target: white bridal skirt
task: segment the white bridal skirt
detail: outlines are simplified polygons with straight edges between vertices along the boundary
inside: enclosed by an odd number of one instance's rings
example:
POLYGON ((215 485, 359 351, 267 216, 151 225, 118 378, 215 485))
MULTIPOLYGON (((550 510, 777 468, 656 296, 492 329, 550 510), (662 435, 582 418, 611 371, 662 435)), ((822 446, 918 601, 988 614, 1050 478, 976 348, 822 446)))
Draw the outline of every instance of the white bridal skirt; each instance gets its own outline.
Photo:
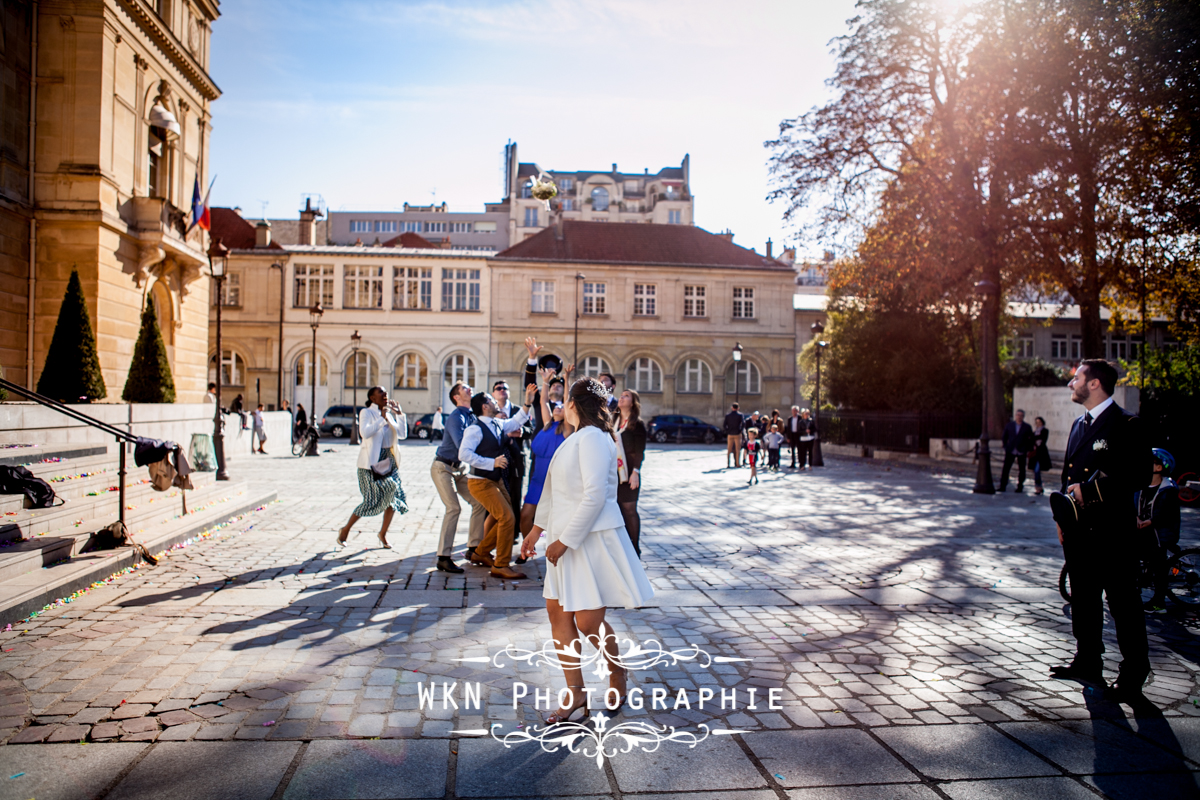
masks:
POLYGON ((629 609, 641 607, 652 598, 654 593, 625 529, 623 525, 618 528, 594 531, 587 535, 579 548, 566 550, 557 565, 546 562, 543 598, 557 599, 565 611, 570 612, 620 606, 629 609))

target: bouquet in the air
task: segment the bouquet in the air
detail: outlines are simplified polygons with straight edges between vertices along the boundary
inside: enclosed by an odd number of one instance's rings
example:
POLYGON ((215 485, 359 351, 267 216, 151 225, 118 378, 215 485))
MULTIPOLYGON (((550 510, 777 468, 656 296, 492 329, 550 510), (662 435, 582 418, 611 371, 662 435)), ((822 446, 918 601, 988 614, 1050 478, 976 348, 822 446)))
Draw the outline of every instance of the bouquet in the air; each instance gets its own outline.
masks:
POLYGON ((558 191, 555 183, 551 180, 540 176, 534 180, 531 193, 534 198, 543 201, 547 210, 551 210, 549 201, 557 195, 558 191))

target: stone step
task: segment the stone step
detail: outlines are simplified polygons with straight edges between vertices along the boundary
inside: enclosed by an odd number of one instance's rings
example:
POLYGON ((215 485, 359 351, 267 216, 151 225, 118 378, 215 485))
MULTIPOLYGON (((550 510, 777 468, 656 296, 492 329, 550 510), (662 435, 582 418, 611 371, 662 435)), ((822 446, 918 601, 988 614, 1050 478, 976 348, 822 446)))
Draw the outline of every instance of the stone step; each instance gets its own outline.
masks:
MULTIPOLYGON (((40 564, 49 557, 34 556, 35 565, 24 572, 8 578, 0 578, 0 623, 15 623, 59 598, 67 596, 135 563, 137 557, 133 549, 127 548, 78 554, 68 560, 48 561, 46 567, 40 564)), ((253 510, 274 500, 277 494, 273 491, 251 491, 246 484, 221 482, 211 489, 213 504, 198 508, 195 512, 179 518, 147 524, 134 538, 156 554, 231 518, 253 510)), ((99 517, 90 522, 94 529, 116 521, 114 513, 107 517, 99 517)), ((66 540, 73 549, 82 536, 62 536, 53 538, 66 540)), ((50 551, 62 554, 66 552, 66 545, 58 544, 50 551)), ((8 549, 0 549, 0 557, 8 549)))
MULTIPOLYGON (((88 498, 91 493, 98 492, 93 497, 112 496, 115 504, 117 491, 105 491, 116 486, 118 481, 118 467, 114 465, 110 467, 94 466, 83 469, 62 471, 53 477, 59 480, 47 478, 59 499, 70 505, 75 501, 88 498)), ((28 509, 27 499, 22 495, 0 495, 0 514, 28 509)), ((129 502, 129 492, 138 487, 149 486, 148 472, 143 468, 126 471, 127 502, 129 502)), ((191 473, 192 482, 196 489, 215 481, 215 473, 191 473)))
MULTIPOLYGON (((95 520, 117 516, 118 492, 107 492, 96 496, 80 498, 51 509, 25 509, 0 516, 0 542, 43 535, 55 535, 83 530, 94 531, 101 525, 95 520)), ((138 484, 126 489, 126 521, 131 530, 144 521, 157 519, 166 514, 172 517, 182 511, 184 499, 179 489, 173 488, 164 492, 156 492, 150 484, 138 484)), ((204 504, 216 481, 212 473, 198 473, 202 477, 193 482, 196 488, 188 492, 186 500, 189 508, 204 504)))
POLYGON ((39 462, 50 458, 80 459, 92 456, 103 456, 109 452, 109 446, 103 444, 65 445, 41 445, 33 447, 12 447, 0 449, 0 466, 15 465, 29 465, 30 471, 35 471, 30 462, 39 462))

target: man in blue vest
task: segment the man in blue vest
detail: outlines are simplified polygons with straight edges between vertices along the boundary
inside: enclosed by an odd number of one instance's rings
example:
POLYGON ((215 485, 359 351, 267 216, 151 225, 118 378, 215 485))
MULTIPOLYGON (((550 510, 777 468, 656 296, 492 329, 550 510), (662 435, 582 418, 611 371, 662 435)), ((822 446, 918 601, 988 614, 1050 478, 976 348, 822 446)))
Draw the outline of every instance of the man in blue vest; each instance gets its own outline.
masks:
POLYGON ((463 432, 458 459, 472 468, 467 487, 472 495, 487 511, 489 518, 485 524, 483 540, 475 549, 471 562, 489 565, 491 576, 512 580, 523 579, 528 575, 510 567, 516 520, 507 486, 509 462, 505 440, 508 433, 519 429, 528 419, 536 386, 526 386, 524 407, 513 416, 503 421, 496 418, 498 405, 491 395, 480 391, 471 398, 471 409, 477 421, 463 432), (494 558, 488 555, 495 548, 494 558))
POLYGON ((452 560, 451 553, 461 511, 459 496, 471 507, 467 555, 473 560, 474 549, 483 540, 486 510, 471 494, 468 488, 467 466, 460 462, 458 454, 463 432, 476 422, 470 410, 471 386, 457 382, 450 390, 450 398, 456 407, 446 420, 443 436, 431 467, 431 478, 446 509, 442 524, 437 563, 437 570, 452 573, 465 572, 452 560))

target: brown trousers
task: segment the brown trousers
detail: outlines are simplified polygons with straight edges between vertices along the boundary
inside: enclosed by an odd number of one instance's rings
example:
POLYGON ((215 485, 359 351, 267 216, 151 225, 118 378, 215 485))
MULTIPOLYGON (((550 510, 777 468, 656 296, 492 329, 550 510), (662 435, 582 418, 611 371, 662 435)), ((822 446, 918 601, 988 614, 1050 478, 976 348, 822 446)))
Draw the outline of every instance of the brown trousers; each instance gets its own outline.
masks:
POLYGON ((487 554, 495 548, 494 568, 504 568, 509 566, 511 560, 514 541, 515 517, 512 510, 510 497, 506 487, 500 482, 472 477, 468 481, 468 487, 473 497, 487 510, 489 517, 485 525, 483 541, 476 547, 476 553, 487 554))

